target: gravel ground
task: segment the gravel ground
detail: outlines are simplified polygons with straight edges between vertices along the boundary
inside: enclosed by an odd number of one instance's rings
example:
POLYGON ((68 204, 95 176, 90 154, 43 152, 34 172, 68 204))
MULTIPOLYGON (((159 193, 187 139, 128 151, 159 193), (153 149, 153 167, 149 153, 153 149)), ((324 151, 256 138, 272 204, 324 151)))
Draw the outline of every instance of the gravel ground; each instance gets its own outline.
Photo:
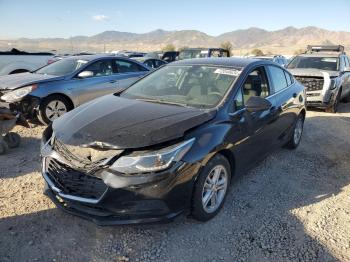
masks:
POLYGON ((15 128, 23 137, 23 142, 20 148, 12 150, 6 156, 0 156, 0 261, 193 261, 350 261, 350 160, 350 103, 342 105, 338 114, 330 114, 314 111, 308 111, 302 143, 296 151, 278 150, 241 178, 232 186, 223 209, 216 218, 206 223, 199 223, 181 216, 174 222, 166 224, 106 227, 99 227, 88 221, 66 214, 59 210, 42 194, 43 180, 40 175, 39 148, 42 126, 30 129, 15 128))

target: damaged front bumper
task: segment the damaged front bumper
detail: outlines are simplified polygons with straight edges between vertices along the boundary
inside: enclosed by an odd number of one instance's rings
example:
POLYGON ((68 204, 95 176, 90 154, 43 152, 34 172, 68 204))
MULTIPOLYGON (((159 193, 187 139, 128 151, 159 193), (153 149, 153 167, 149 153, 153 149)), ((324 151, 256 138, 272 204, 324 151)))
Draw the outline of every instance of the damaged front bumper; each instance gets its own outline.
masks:
POLYGON ((338 85, 339 84, 335 78, 331 78, 327 72, 322 72, 322 76, 318 75, 317 76, 313 75, 309 75, 295 76, 298 81, 306 87, 307 106, 312 107, 326 108, 332 105, 334 102, 339 90, 338 85))
POLYGON ((180 214, 189 209, 193 185, 193 178, 200 168, 200 164, 189 164, 182 162, 177 163, 167 170, 160 172, 138 175, 127 175, 115 172, 111 172, 106 165, 91 172, 86 172, 72 168, 68 162, 46 142, 42 149, 42 173, 46 182, 45 193, 56 205, 69 213, 88 219, 99 225, 111 225, 141 223, 148 223, 171 220, 180 214))
POLYGON ((34 119, 36 116, 39 109, 40 101, 41 101, 39 97, 31 96, 32 95, 28 95, 21 100, 22 101, 10 103, 5 101, 0 101, 0 107, 5 107, 10 109, 11 111, 16 112, 20 112, 25 118, 30 119, 34 119))
POLYGON ((308 91, 306 92, 307 98, 307 106, 311 107, 326 108, 333 104, 335 100, 338 90, 336 89, 325 89, 327 90, 313 91, 308 91))

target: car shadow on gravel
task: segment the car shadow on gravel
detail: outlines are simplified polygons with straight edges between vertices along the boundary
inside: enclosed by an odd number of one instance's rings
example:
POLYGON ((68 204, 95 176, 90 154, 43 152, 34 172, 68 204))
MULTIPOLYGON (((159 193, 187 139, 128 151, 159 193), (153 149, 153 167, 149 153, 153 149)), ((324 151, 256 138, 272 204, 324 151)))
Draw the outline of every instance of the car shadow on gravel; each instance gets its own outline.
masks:
POLYGON ((91 261, 92 253, 94 250, 89 249, 95 245, 96 235, 96 229, 85 221, 78 218, 69 216, 57 209, 51 209, 33 213, 0 219, 0 230, 2 233, 0 239, 0 251, 1 261, 91 261))
POLYGON ((338 113, 350 113, 350 102, 346 102, 348 103, 341 103, 339 104, 338 113))
POLYGON ((21 176, 33 172, 40 170, 40 139, 33 137, 22 137, 20 146, 17 148, 9 149, 7 153, 3 155, 0 155, 0 178, 13 178, 21 176))
POLYGON ((37 260, 42 261, 208 261, 347 261, 349 257, 330 248, 330 238, 327 226, 334 210, 330 207, 320 204, 337 197, 345 186, 350 185, 349 142, 349 130, 337 115, 325 114, 321 116, 310 115, 306 120, 304 136, 299 148, 293 152, 285 149, 278 150, 264 160, 255 168, 242 177, 231 187, 223 210, 213 220, 202 223, 180 217, 176 222, 165 224, 106 227, 99 227, 90 222, 64 213, 56 209, 52 209, 0 219, 0 256, 3 261, 37 260))

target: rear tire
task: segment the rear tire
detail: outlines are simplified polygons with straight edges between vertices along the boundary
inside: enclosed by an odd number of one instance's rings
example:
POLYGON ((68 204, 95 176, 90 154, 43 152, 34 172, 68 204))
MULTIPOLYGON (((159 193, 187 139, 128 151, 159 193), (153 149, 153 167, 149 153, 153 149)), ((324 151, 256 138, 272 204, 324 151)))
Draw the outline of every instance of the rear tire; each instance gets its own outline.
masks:
POLYGON ((299 146, 301 139, 303 131, 304 123, 305 118, 303 114, 299 114, 299 115, 294 125, 293 132, 293 133, 290 139, 286 145, 287 148, 291 149, 295 149, 299 146))
POLYGON ((216 216, 222 207, 224 203, 228 190, 231 178, 231 171, 229 162, 222 154, 217 154, 211 159, 201 171, 195 184, 194 189, 192 200, 192 215, 194 219, 201 221, 207 221, 216 216))
POLYGON ((335 100, 333 104, 327 108, 326 107, 325 112, 330 113, 335 113, 337 112, 340 101, 341 95, 341 91, 343 90, 339 90, 339 91, 335 100))
POLYGON ((37 116, 40 122, 45 125, 48 125, 57 118, 61 116, 72 109, 72 107, 71 103, 68 99, 63 96, 59 95, 51 95, 44 99, 42 103, 41 103, 39 107, 39 111, 37 116))

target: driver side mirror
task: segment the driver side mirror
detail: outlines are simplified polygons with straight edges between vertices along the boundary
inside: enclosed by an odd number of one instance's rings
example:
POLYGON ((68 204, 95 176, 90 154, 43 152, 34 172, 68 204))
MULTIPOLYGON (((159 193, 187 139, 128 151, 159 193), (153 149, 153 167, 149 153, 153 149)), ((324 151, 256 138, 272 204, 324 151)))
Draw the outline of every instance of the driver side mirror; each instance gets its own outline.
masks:
POLYGON ((270 109, 272 105, 271 102, 264 98, 256 96, 253 96, 249 98, 245 106, 247 111, 252 112, 264 111, 270 109))
POLYGON ((92 71, 83 71, 78 74, 78 78, 83 78, 81 79, 90 77, 94 76, 94 73, 92 71))

